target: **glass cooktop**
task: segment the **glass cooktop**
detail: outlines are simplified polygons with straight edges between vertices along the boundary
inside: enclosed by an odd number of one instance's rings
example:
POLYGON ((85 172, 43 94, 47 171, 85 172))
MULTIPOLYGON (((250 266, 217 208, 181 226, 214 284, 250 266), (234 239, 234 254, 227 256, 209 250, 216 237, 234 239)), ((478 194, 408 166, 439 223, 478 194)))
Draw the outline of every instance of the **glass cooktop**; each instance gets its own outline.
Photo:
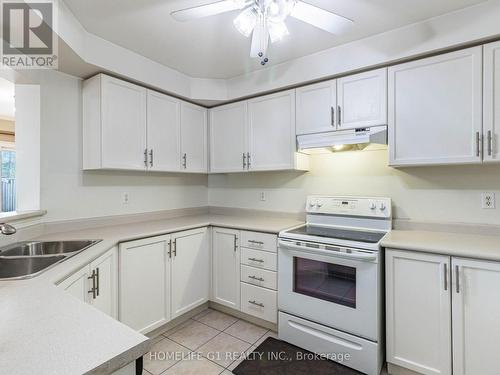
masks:
POLYGON ((328 238, 352 241, 367 243, 378 243, 383 238, 386 233, 384 232, 370 232, 358 230, 353 230, 329 227, 324 227, 309 225, 304 225, 304 226, 291 230, 287 231, 288 233, 301 235, 305 235, 328 238))

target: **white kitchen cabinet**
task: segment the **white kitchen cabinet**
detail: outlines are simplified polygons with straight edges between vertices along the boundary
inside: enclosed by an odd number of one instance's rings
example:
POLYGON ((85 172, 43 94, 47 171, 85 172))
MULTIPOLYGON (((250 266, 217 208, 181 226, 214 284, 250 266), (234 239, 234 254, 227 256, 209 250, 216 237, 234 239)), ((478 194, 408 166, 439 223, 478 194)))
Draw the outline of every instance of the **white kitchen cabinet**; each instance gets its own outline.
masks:
POLYGON ((210 110, 210 171, 215 173, 242 172, 246 170, 247 136, 247 102, 240 102, 218 107, 210 110))
POLYGON ((83 97, 83 128, 84 150, 83 169, 113 169, 144 170, 146 166, 144 156, 146 148, 146 112, 147 92, 145 88, 106 75, 100 74, 84 82, 83 97))
POLYGON ((287 91, 252 99, 248 101, 248 144, 247 166, 249 170, 253 171, 294 169, 296 148, 295 115, 295 94, 294 90, 287 91))
POLYGON ((337 85, 335 80, 328 81, 306 86, 296 89, 296 129, 298 135, 324 132, 336 130, 337 122, 337 85))
POLYGON ((119 267, 120 271, 119 282, 119 321, 142 333, 147 333, 170 321, 170 301, 171 263, 170 252, 171 240, 170 236, 166 235, 129 242, 120 244, 119 253, 119 267))
POLYGON ((495 162, 500 161, 500 97, 500 42, 495 42, 484 46, 484 150, 484 162, 495 162))
POLYGON ((232 308, 238 310, 240 309, 240 248, 239 244, 240 238, 240 232, 235 230, 220 228, 212 228, 212 294, 211 299, 218 303, 232 308))
POLYGON ((148 90, 147 111, 147 137, 148 159, 148 169, 152 171, 180 171, 181 161, 181 149, 180 145, 181 135, 180 109, 181 105, 179 100, 160 93, 148 90))
POLYGON ((186 172, 199 173, 207 173, 207 111, 205 108, 188 103, 182 102, 181 109, 181 169, 186 172))
POLYGON ((500 288, 500 263, 467 259, 452 258, 453 282, 452 298, 453 334, 453 375, 494 375, 499 373, 498 343, 500 342, 500 288))
POLYGON ((58 286, 83 302, 90 304, 113 318, 117 318, 118 290, 117 279, 118 275, 117 254, 117 248, 113 248, 105 253, 58 284, 58 286))
POLYGON ((369 127, 387 124, 387 68, 383 68, 354 75, 344 77, 337 80, 337 113, 338 117, 337 126, 338 130, 369 127))
POLYGON ((394 66, 389 68, 389 91, 388 109, 390 166, 412 166, 425 165, 482 163, 482 85, 482 48, 480 46, 394 66))
POLYGON ((209 300, 210 288, 210 254, 209 233, 207 228, 201 228, 178 233, 172 234, 172 254, 171 277, 171 295, 172 319, 177 317, 202 304, 209 300))
POLYGON ((427 375, 451 375, 451 306, 450 257, 446 256, 393 250, 386 250, 386 319, 387 341, 387 362, 427 375))

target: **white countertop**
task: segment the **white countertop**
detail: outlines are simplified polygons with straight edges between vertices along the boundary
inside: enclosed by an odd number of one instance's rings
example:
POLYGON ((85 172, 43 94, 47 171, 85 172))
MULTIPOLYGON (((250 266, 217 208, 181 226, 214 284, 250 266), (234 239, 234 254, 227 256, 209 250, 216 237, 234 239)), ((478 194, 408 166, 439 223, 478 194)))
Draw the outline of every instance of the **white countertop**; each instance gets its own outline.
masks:
POLYGON ((110 226, 45 235, 37 239, 45 240, 52 239, 62 240, 71 239, 102 239, 101 242, 56 266, 37 277, 30 280, 0 281, 0 372, 12 375, 18 374, 57 375, 79 375, 84 373, 107 374, 123 366, 141 356, 149 350, 150 343, 147 338, 92 307, 78 300, 54 285, 121 242, 170 233, 211 225, 237 229, 275 233, 287 228, 302 224, 298 220, 258 216, 216 215, 195 215, 176 218, 110 226))
POLYGON ((417 251, 442 254, 461 257, 500 261, 500 233, 496 234, 492 232, 491 235, 468 234, 445 232, 413 230, 393 230, 383 238, 381 245, 386 248, 417 251))

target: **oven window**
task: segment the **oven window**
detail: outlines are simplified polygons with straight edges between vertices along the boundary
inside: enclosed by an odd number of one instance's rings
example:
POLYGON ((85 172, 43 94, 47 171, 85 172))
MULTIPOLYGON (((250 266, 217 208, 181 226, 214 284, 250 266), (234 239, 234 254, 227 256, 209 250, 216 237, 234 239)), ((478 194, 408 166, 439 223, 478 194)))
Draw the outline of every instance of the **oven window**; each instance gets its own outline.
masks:
POLYGON ((356 270, 355 268, 302 258, 294 257, 294 292, 335 303, 352 308, 356 308, 356 270))

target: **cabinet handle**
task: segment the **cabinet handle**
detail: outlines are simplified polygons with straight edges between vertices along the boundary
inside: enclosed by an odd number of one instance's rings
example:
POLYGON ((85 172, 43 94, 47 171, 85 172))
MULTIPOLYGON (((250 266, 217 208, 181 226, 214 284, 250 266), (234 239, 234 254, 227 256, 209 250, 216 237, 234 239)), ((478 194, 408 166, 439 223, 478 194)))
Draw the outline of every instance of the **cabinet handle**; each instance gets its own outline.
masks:
POLYGON ((247 170, 249 170, 251 166, 251 156, 249 152, 247 152, 247 170))
POLYGON ((476 156, 479 157, 481 156, 481 149, 480 145, 481 137, 479 132, 476 132, 476 156))
POLYGON ((153 167, 154 163, 154 156, 153 152, 154 152, 152 148, 149 153, 150 159, 150 167, 153 167))
POLYGON ((254 300, 252 301, 248 301, 249 303, 263 308, 264 306, 264 304, 263 303, 259 303, 254 300))
POLYGON ((340 105, 338 105, 337 115, 338 117, 338 125, 340 128, 342 120, 341 113, 342 110, 340 105))
POLYGON ((252 240, 248 240, 248 242, 256 245, 262 245, 260 246, 264 245, 264 242, 260 241, 252 240))
POLYGON ((236 235, 234 238, 234 252, 238 251, 237 250, 237 244, 238 238, 236 235))
POLYGON ((147 147, 144 151, 144 164, 147 168, 148 164, 148 151, 147 147))
POLYGON ((491 156, 492 154, 493 147, 493 143, 492 130, 488 131, 487 135, 488 151, 488 155, 491 156))
POLYGON ((169 247, 168 254, 169 258, 172 258, 172 240, 169 240, 168 247, 169 247))
POLYGON ((185 152, 183 155, 183 168, 186 169, 187 169, 187 155, 185 152))
POLYGON ((265 281, 264 278, 260 278, 255 276, 248 276, 248 278, 258 281, 263 282, 265 281))
POLYGON ((243 153, 243 169, 246 169, 246 155, 247 154, 243 153))
POLYGON ((99 267, 97 267, 96 270, 96 295, 99 296, 100 292, 100 278, 99 267))
POLYGON ((175 239, 173 242, 173 254, 175 258, 177 254, 176 243, 177 240, 175 239))
POLYGON ((91 276, 90 276, 86 279, 92 279, 92 287, 90 291, 88 291, 89 294, 92 293, 92 298, 95 299, 96 299, 96 282, 95 275, 96 277, 96 272, 97 271, 93 270, 91 276))
POLYGON ((331 126, 334 127, 335 127, 335 109, 332 105, 331 110, 331 126))
POLYGON ((444 290, 447 291, 448 289, 448 266, 446 262, 444 265, 444 290))
POLYGON ((455 266, 455 270, 456 284, 456 293, 460 293, 460 282, 459 269, 459 265, 455 266))
POLYGON ((248 260, 261 263, 264 263, 264 260, 255 258, 248 258, 248 260))

